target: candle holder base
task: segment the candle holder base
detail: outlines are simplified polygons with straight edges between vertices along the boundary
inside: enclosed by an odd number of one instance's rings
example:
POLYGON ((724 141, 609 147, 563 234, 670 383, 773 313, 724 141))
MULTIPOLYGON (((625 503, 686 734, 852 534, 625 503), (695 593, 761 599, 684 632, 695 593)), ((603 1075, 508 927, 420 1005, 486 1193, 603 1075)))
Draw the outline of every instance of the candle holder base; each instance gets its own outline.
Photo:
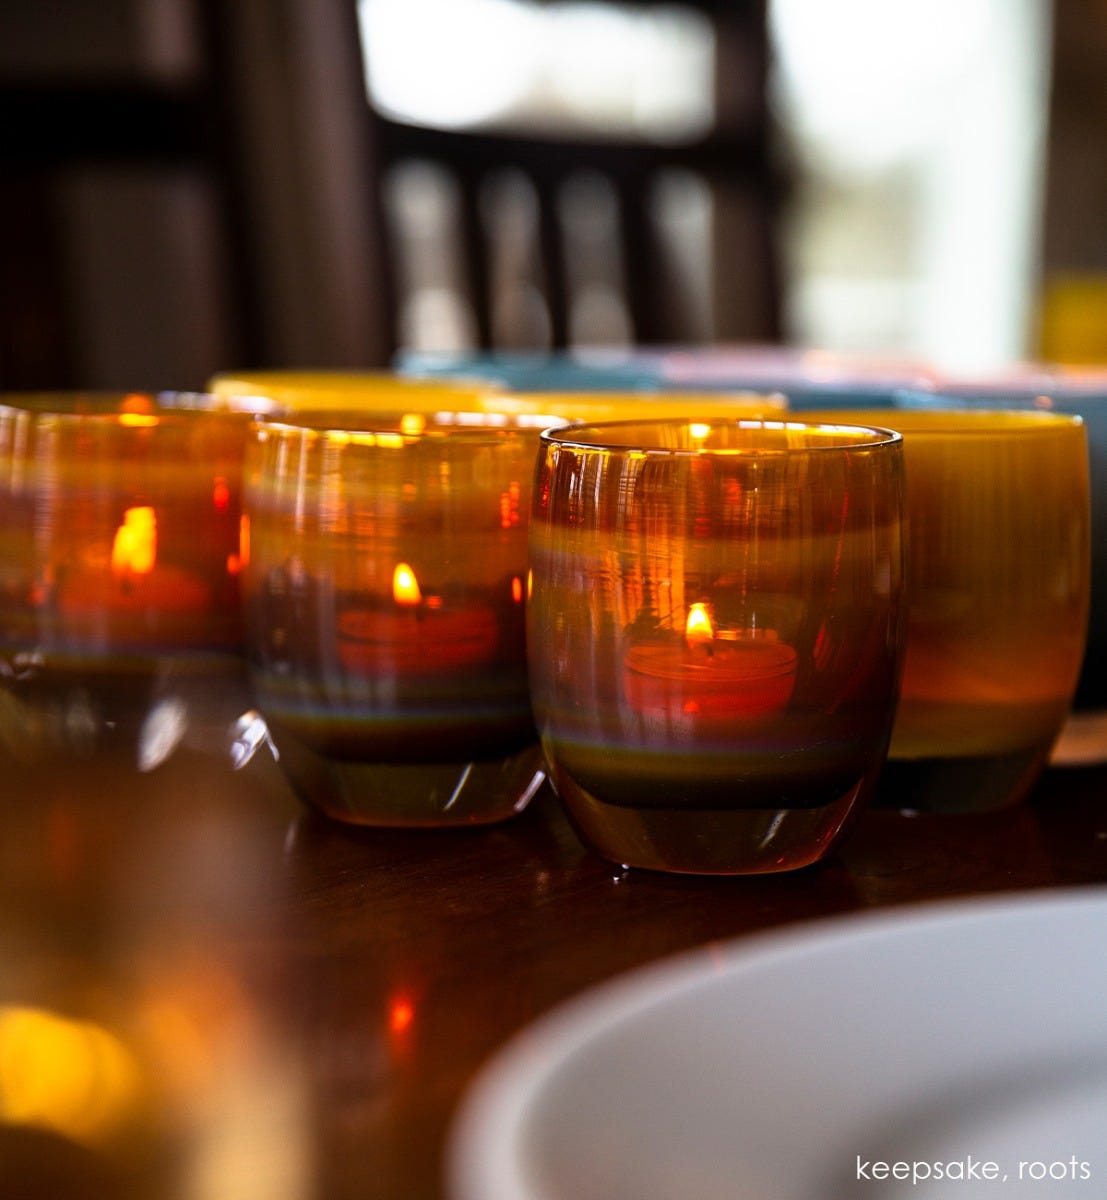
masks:
POLYGON ((906 810, 927 813, 964 814, 988 812, 1012 806, 1025 798, 1039 777, 1049 757, 1049 743, 1005 754, 914 758, 889 758, 879 779, 872 803, 874 808, 906 810))
POLYGON ((236 656, 200 653, 161 658, 154 656, 76 656, 50 652, 28 656, 29 666, 19 672, 10 665, 20 657, 0 653, 0 665, 6 668, 0 681, 0 765, 21 764, 31 768, 51 770, 66 762, 87 763, 111 756, 131 763, 134 772, 151 772, 180 748, 190 747, 217 758, 227 756, 229 731, 238 717, 253 706, 244 662, 236 656))
POLYGON ((684 874, 735 875, 779 873, 806 867, 825 857, 851 824, 871 791, 874 773, 868 773, 844 793, 823 806, 738 808, 679 806, 611 804, 597 798, 555 767, 550 780, 582 839, 601 855, 624 866, 684 874))
POLYGON ((355 761, 323 757, 280 726, 271 729, 285 775, 302 802, 332 819, 349 824, 372 827, 431 828, 477 826, 500 822, 522 812, 547 778, 537 743, 507 757, 461 762, 396 763, 355 761))

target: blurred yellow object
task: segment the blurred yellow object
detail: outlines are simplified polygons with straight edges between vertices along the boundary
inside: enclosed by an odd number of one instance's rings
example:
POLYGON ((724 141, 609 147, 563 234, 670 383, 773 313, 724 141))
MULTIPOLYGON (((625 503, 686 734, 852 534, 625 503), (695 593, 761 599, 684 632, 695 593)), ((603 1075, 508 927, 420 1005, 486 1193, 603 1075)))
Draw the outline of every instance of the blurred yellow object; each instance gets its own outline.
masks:
POLYGON ((438 411, 488 411, 489 398, 501 390, 498 385, 478 380, 412 379, 387 371, 273 370, 223 372, 211 377, 207 386, 210 393, 222 397, 262 397, 288 412, 321 410, 433 412, 438 411))
POLYGON ((110 1032, 90 1022, 73 1020, 39 1008, 7 1007, 0 1010, 0 1121, 47 1128, 78 1141, 92 1144, 115 1133, 119 1126, 136 1117, 142 1103, 142 1086, 139 1066, 127 1047, 110 1032))
POLYGON ((569 421, 597 422, 633 418, 701 418, 779 416, 786 409, 787 401, 781 393, 668 391, 576 391, 529 393, 506 392, 500 384, 461 378, 411 378, 385 371, 313 371, 276 369, 218 374, 208 381, 208 392, 224 398, 261 397, 289 413, 322 411, 427 413, 440 411, 498 413, 515 416, 550 415, 569 421))
POLYGON ((682 419, 716 421, 727 418, 779 417, 786 411, 787 401, 783 393, 664 391, 591 392, 583 391, 499 394, 492 401, 497 411, 519 414, 555 413, 569 421, 594 423, 632 419, 682 419))
POLYGON ((1040 356, 1044 361, 1064 365, 1107 365, 1107 274, 1058 275, 1047 281, 1043 291, 1040 316, 1040 356))

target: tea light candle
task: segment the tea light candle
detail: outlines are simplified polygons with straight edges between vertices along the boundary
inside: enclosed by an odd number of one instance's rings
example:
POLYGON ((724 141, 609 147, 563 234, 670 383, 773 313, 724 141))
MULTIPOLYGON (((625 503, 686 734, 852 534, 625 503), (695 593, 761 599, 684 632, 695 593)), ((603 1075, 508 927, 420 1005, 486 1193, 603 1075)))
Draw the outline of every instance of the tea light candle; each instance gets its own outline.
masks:
POLYGON ((234 411, 198 394, 62 393, 10 394, 0 406, 0 513, 7 531, 3 552, 5 627, 13 651, 34 653, 54 672, 94 672, 111 681, 124 672, 130 680, 165 657, 177 661, 189 655, 190 670, 211 662, 212 656, 239 655, 242 637, 237 545, 242 459, 251 410, 234 411))
POLYGON ((190 570, 157 561, 157 515, 153 506, 136 506, 126 510, 123 522, 117 527, 109 556, 90 552, 77 570, 60 574, 56 607, 68 630, 87 637, 93 630, 102 629, 123 640, 144 642, 160 634, 163 621, 176 622, 206 613, 211 607, 213 586, 190 570))
POLYGON ((794 648, 780 641, 775 631, 715 631, 707 605, 697 602, 690 607, 683 641, 654 641, 633 645, 624 658, 624 691, 629 702, 639 713, 656 712, 675 718, 767 717, 780 712, 787 704, 795 687, 796 655, 794 648))
POLYGON ((443 610, 441 597, 431 596, 424 599, 416 576, 409 564, 399 562, 393 573, 392 604, 363 608, 347 608, 337 613, 338 654, 345 668, 364 672, 384 668, 405 676, 429 675, 465 669, 488 661, 494 654, 498 639, 498 626, 491 607, 472 605, 458 609, 443 610))

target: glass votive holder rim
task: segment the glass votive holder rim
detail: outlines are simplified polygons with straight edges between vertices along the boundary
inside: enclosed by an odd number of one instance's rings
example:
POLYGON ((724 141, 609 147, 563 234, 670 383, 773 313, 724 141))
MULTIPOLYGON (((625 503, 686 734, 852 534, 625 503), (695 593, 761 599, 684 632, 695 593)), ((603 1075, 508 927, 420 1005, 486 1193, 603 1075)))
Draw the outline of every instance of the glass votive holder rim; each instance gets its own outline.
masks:
POLYGON ((292 416, 324 410, 360 412, 400 406, 421 411, 450 408, 483 411, 487 403, 502 390, 502 385, 480 377, 410 377, 386 370, 304 369, 223 370, 207 379, 206 390, 218 396, 255 396, 269 401, 279 411, 292 416))
POLYGON ((921 399, 916 403, 899 403, 892 409, 870 410, 862 405, 829 409, 822 413, 830 419, 865 421, 877 416, 888 427, 915 438, 922 437, 994 438, 998 436, 1017 438, 1033 434, 1078 428, 1086 424, 1082 415, 1051 409, 1004 407, 1001 402, 989 407, 962 406, 952 399, 945 405, 938 403, 922 403, 921 399))
POLYGON ((396 409, 367 412, 348 410, 317 410, 261 416, 252 422, 252 435, 263 438, 271 432, 283 437, 300 436, 304 438, 389 446, 439 440, 464 441, 472 443, 498 441, 505 435, 536 436, 551 426, 570 427, 563 416, 475 411, 408 411, 396 409))
POLYGON ((727 389, 701 388, 693 384, 679 387, 599 388, 570 385, 562 387, 531 391, 509 388, 492 399, 489 405, 499 411, 531 411, 559 412, 575 421, 590 425, 633 420, 631 408, 640 413, 643 420, 680 420, 677 410, 683 408, 693 412, 699 407, 715 416, 721 416, 731 409, 737 417, 774 419, 788 412, 788 397, 780 389, 735 386, 727 389), (595 410, 617 410, 626 408, 626 416, 594 416, 595 410), (652 407, 658 410, 656 416, 647 415, 652 407))
POLYGON ((832 421, 805 421, 747 418, 722 419, 713 416, 701 422, 691 416, 680 418, 633 419, 551 427, 540 434, 541 442, 574 449, 639 454, 651 454, 693 458, 704 454, 783 455, 895 446, 902 442, 902 434, 881 424, 840 423, 832 421), (779 444, 719 445, 710 444, 710 435, 720 429, 742 433, 780 435, 779 444), (691 435, 696 444, 687 446, 660 444, 653 435, 696 429, 691 435), (788 435, 811 434, 811 439, 789 444, 788 435))
POLYGON ((163 420, 191 419, 195 416, 224 416, 253 418, 272 410, 272 404, 261 397, 225 397, 199 391, 82 389, 0 392, 0 414, 25 414, 34 419, 66 422, 115 424, 124 418, 163 420))

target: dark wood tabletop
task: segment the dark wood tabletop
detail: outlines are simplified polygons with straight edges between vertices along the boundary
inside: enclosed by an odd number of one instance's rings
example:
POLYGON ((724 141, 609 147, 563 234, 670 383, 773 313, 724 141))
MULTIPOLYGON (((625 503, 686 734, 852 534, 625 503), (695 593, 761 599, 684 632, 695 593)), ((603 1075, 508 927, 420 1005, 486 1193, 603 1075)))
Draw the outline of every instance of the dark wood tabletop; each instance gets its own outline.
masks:
MULTIPOLYGON (((1024 804, 988 815, 943 817, 869 811, 834 857, 811 869, 774 877, 699 878, 620 870, 583 848, 546 790, 516 820, 484 829, 433 832, 352 829, 314 815, 297 802, 265 747, 240 769, 188 735, 153 769, 137 770, 128 755, 100 752, 28 767, 11 744, 6 749, 0 891, 0 1099, 14 1087, 4 1065, 13 1012, 46 1014, 46 1028, 106 1030, 131 1065, 130 1091, 98 1083, 101 1124, 80 1117, 73 1080, 59 1084, 61 1098, 28 1100, 30 1117, 0 1106, 0 1178, 26 1180, 24 1195, 182 1197, 219 1196, 221 1200, 430 1200, 444 1196, 443 1149, 451 1116, 476 1073, 513 1033, 567 998, 618 973, 688 948, 835 914, 1008 890, 1107 882, 1107 767, 1051 768, 1024 804)), ((51 1051, 34 1042, 29 1062, 51 1051)))

